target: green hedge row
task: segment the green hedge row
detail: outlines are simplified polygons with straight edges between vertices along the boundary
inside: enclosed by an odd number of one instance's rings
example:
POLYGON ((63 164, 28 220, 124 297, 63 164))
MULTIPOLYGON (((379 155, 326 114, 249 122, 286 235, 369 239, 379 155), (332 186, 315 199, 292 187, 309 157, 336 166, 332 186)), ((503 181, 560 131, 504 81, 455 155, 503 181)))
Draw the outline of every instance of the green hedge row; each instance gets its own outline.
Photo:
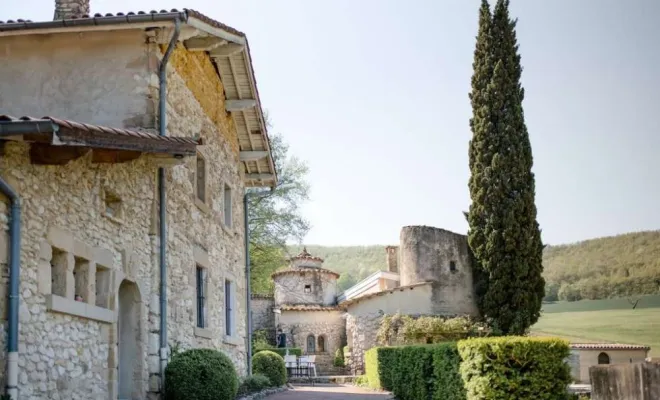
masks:
POLYGON ((570 378, 570 372, 565 360, 569 354, 568 342, 557 339, 517 337, 470 339, 454 343, 397 347, 373 348, 365 353, 366 378, 370 387, 392 391, 399 400, 431 399, 436 400, 537 400, 562 400, 566 398, 566 391, 570 378))

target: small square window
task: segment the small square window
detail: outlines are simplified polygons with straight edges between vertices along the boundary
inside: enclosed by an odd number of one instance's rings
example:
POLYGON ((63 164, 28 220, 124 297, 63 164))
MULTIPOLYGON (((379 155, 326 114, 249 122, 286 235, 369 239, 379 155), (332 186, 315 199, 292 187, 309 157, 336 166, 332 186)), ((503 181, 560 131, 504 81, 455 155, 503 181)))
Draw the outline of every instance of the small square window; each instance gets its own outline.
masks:
POLYGON ((449 268, 452 273, 457 271, 456 262, 454 261, 450 261, 449 268))
POLYGON ((89 292, 88 288, 90 283, 89 280, 89 273, 90 265, 89 261, 81 258, 76 257, 73 271, 74 279, 75 290, 74 299, 77 300, 87 302, 90 300, 88 298, 89 292))
POLYGON ((198 153, 196 161, 196 193, 197 199, 206 204, 206 162, 202 155, 198 153))
POLYGON ((311 293, 311 284, 310 286, 309 284, 304 286, 304 293, 311 293))
POLYGON ((106 190, 104 194, 104 203, 105 208, 104 211, 106 216, 112 218, 121 219, 123 215, 123 207, 121 198, 117 195, 107 190, 106 190))
POLYGON ((225 184, 224 187, 224 220, 225 226, 230 227, 232 226, 232 216, 233 211, 232 204, 232 191, 229 186, 225 184))

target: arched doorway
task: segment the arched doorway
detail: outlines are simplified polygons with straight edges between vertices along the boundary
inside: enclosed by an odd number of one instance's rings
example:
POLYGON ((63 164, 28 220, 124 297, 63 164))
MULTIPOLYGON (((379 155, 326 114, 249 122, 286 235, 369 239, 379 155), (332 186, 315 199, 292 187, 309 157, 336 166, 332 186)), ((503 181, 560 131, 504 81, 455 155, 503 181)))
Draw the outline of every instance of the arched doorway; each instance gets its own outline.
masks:
POLYGON ((118 291, 118 320, 117 324, 118 338, 118 399, 123 400, 128 400, 141 399, 141 363, 142 355, 140 349, 140 306, 141 302, 139 290, 136 284, 125 280, 121 284, 118 291))
POLYGON ((610 364, 610 358, 608 354, 604 352, 603 352, 598 355, 598 364, 610 364))

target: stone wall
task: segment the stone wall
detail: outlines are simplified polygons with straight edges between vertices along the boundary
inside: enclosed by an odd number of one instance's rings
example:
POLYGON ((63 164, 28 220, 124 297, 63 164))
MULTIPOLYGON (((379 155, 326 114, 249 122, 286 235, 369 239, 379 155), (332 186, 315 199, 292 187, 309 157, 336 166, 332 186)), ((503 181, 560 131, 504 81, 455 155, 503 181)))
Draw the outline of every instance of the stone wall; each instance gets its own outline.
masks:
POLYGON ((466 236, 441 229, 423 226, 410 226, 402 228, 400 236, 399 261, 399 268, 401 275, 401 286, 430 281, 434 282, 434 314, 462 314, 477 315, 476 295, 474 291, 472 269, 470 255, 466 236))
POLYGON ((337 349, 342 349, 346 342, 346 324, 342 311, 282 311, 277 320, 278 327, 287 335, 287 346, 292 347, 298 347, 302 348, 305 354, 313 354, 317 356, 317 369, 319 374, 324 374, 336 372, 332 364, 337 349), (308 337, 314 336, 314 340, 315 348, 313 352, 308 347, 308 337), (322 336, 325 344, 325 351, 320 351, 319 344, 319 337, 322 336))
POLYGON ((301 304, 332 305, 336 304, 337 288, 337 280, 336 275, 323 271, 311 269, 308 270, 302 269, 292 269, 274 276, 274 293, 276 306, 284 304, 301 304), (306 286, 309 286, 309 292, 306 292, 306 286))
POLYGON ((346 327, 347 343, 351 351, 351 373, 356 374, 364 373, 364 352, 377 345, 377 335, 383 316, 399 313, 408 315, 431 314, 431 308, 432 284, 411 288, 404 288, 395 290, 391 292, 352 302, 346 309, 347 316, 346 321, 346 327))
POLYGON ((257 295, 253 295, 251 301, 252 327, 253 331, 262 330, 266 330, 268 335, 269 340, 275 341, 275 316, 273 312, 274 302, 274 298, 271 296, 257 295))
POLYGON ((599 365, 590 367, 590 373, 592 389, 591 396, 592 400, 651 400, 660 399, 660 363, 637 362, 639 363, 614 365, 599 365))
MULTIPOLYGON (((138 400, 159 389, 159 307, 157 167, 146 157, 124 164, 92 164, 89 155, 62 166, 38 166, 29 164, 28 144, 9 142, 0 161, 0 175, 14 187, 22 198, 22 225, 19 348, 19 388, 22 399, 56 399, 117 398, 125 388, 117 384, 128 356, 137 362, 130 376, 135 384, 129 395, 138 400), (120 214, 108 215, 105 200, 109 195, 120 200, 120 214), (116 328, 120 309, 131 311, 123 320, 132 341, 120 340, 127 332, 116 328), (82 304, 71 297, 77 290, 85 293, 82 304)), ((168 135, 203 137, 205 145, 199 150, 207 162, 207 203, 195 201, 195 157, 186 159, 183 164, 166 170, 168 213, 168 338, 183 347, 212 347, 224 351, 233 360, 240 374, 245 374, 246 300, 245 296, 242 195, 244 190, 238 159, 230 140, 236 133, 222 131, 233 127, 226 112, 220 124, 210 118, 185 83, 186 74, 206 74, 204 79, 215 79, 206 68, 190 68, 178 74, 175 63, 168 68, 168 135), (195 265, 208 269, 207 328, 195 328, 195 265), (231 336, 225 336, 225 279, 234 283, 236 328, 231 336), (234 226, 223 225, 223 185, 231 187, 234 226)), ((100 33, 4 38, 0 56, 0 92, 17 95, 0 97, 2 113, 57 116, 117 127, 156 126, 154 110, 158 95, 157 62, 161 52, 155 44, 145 44, 144 32, 126 31, 111 35, 100 33)), ((6 253, 2 262, 0 310, 6 310, 6 253)), ((7 212, 6 198, 0 202, 0 225, 6 232, 7 212)), ((222 91, 207 93, 224 109, 222 91)), ((5 344, 4 329, 0 339, 5 344)))

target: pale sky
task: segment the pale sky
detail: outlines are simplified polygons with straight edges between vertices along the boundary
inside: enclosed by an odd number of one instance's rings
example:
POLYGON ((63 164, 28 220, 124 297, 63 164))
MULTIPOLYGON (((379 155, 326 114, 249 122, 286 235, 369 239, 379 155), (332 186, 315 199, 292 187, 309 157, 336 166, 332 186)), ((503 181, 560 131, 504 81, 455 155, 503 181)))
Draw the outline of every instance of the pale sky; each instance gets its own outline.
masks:
MULTIPOLYGON (((305 215, 314 226, 304 242, 327 245, 397 244, 401 225, 423 224, 465 233, 468 227, 462 213, 470 204, 468 188, 469 93, 479 0, 217 0, 213 1, 193 0, 92 0, 92 12, 121 12, 169 8, 193 8, 248 34, 262 102, 274 125, 274 131, 283 133, 294 154, 309 162, 312 200, 305 206, 305 215)), ((525 113, 535 159, 538 217, 546 244, 556 244, 632 231, 660 229, 660 186, 658 182, 660 133, 660 0, 512 0, 512 15, 519 18, 518 33, 523 66, 523 84, 526 90, 525 113)), ((50 20, 53 15, 53 0, 3 0, 0 19, 50 20)))

